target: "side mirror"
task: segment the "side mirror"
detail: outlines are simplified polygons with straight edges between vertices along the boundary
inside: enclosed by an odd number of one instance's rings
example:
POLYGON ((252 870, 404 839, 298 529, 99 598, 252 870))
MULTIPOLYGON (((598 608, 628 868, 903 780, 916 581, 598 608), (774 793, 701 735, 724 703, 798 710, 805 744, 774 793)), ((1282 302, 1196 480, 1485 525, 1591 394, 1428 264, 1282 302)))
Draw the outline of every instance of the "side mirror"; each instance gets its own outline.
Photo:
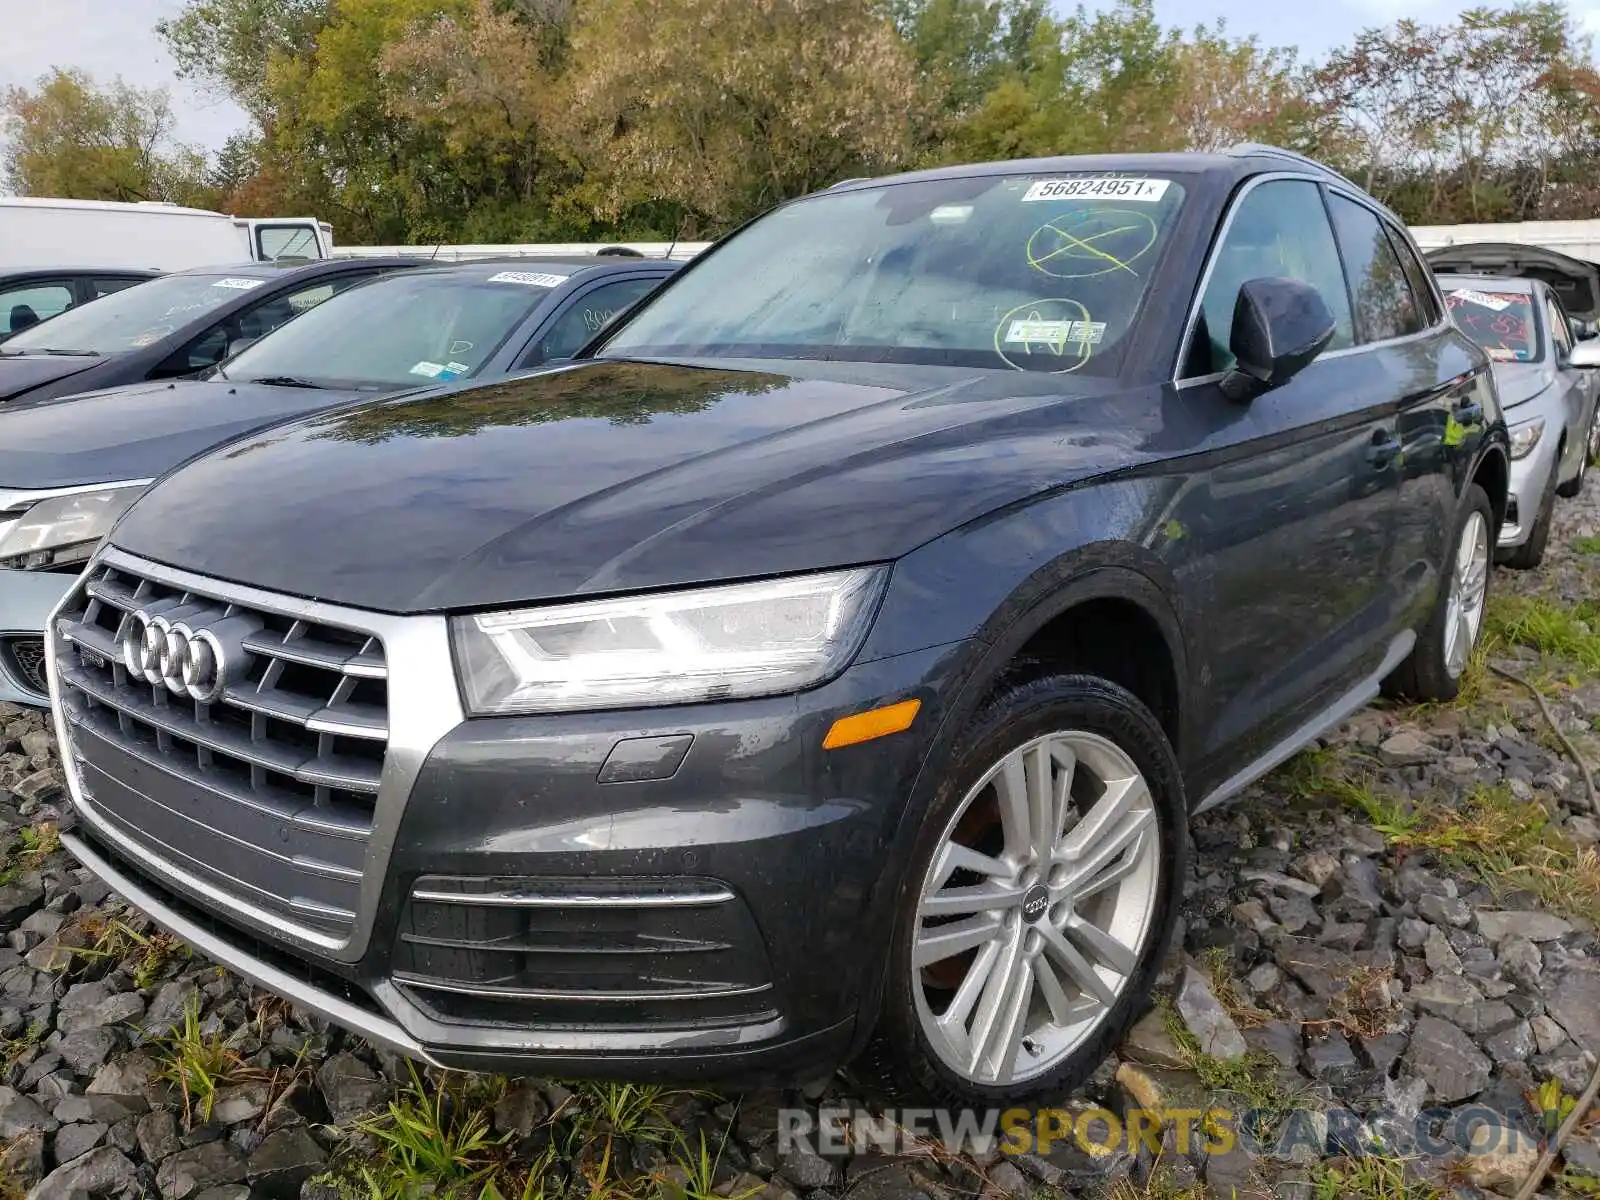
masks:
POLYGON ((229 358, 233 357, 255 343, 260 339, 247 337, 232 340, 228 345, 225 357, 229 358))
POLYGON ((1573 332, 1577 340, 1582 341, 1593 339, 1600 335, 1600 326, 1592 319, 1572 321, 1573 332))
POLYGON ((1220 383, 1223 393, 1233 399, 1242 401, 1283 384, 1310 364, 1326 347, 1335 333, 1335 319, 1317 290, 1307 283, 1282 277, 1265 277, 1249 280, 1240 287, 1235 306, 1229 347, 1237 362, 1220 383))
POLYGON ((1570 352, 1566 364, 1572 367, 1589 369, 1600 368, 1600 341, 1590 340, 1576 344, 1570 352))

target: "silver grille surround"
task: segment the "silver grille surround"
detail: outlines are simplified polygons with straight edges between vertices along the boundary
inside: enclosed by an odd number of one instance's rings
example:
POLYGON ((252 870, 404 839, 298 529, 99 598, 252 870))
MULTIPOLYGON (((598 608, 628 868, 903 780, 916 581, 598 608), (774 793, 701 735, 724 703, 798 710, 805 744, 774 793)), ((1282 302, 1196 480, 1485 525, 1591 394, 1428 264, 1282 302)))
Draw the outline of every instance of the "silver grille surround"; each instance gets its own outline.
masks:
MULTIPOLYGON (((446 619, 439 615, 399 616, 312 601, 221 580, 160 564, 106 545, 88 564, 84 573, 52 613, 46 629, 46 666, 50 684, 51 706, 68 789, 79 818, 100 838, 168 887, 266 937, 338 962, 358 962, 368 948, 394 841, 412 787, 433 745, 464 720, 451 654, 446 619), (268 912, 236 894, 218 888, 121 833, 85 792, 60 678, 62 615, 84 596, 87 581, 105 567, 135 574, 163 585, 283 617, 351 630, 377 639, 384 651, 388 692, 387 747, 378 781, 356 910, 348 932, 341 938, 286 920, 281 913, 268 912)), ((352 676, 375 669, 371 658, 354 654, 344 668, 352 676)))

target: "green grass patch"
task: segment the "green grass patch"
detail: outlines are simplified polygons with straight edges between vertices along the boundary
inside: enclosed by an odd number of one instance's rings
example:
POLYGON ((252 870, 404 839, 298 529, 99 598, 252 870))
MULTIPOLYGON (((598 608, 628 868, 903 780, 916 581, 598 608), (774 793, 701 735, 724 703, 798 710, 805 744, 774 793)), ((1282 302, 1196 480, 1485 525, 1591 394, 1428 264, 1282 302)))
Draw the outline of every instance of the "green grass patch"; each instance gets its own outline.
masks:
POLYGON ((1410 1172, 1404 1159, 1374 1155, 1333 1160, 1319 1164, 1314 1169, 1313 1180, 1315 1200, 1443 1200, 1445 1193, 1442 1189, 1410 1172))
POLYGON ((1600 605, 1588 600, 1569 607, 1542 596, 1496 595, 1491 598, 1486 616, 1485 645, 1491 647, 1497 644, 1518 645, 1577 664, 1591 671, 1600 670, 1600 635, 1595 632, 1596 623, 1600 620, 1600 605))
POLYGON ((1550 911, 1600 923, 1600 856, 1591 848, 1580 846, 1557 825, 1540 802, 1518 800, 1502 787, 1476 789, 1460 806, 1433 800, 1413 806, 1379 793, 1368 780, 1334 781, 1329 790, 1358 810, 1396 849, 1431 852, 1452 867, 1474 872, 1499 896, 1518 889, 1532 894, 1550 911))
POLYGON ((1592 535, 1570 540, 1568 544, 1575 553, 1585 555, 1600 555, 1600 536, 1592 535))

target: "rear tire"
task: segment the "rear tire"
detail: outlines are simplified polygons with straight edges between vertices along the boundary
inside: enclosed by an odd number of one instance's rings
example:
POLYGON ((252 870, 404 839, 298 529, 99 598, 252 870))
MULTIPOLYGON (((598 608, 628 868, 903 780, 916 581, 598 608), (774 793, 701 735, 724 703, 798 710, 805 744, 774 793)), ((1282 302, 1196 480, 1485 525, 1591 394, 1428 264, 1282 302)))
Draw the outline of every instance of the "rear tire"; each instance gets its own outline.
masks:
POLYGON ((1144 1008, 1176 919, 1187 847, 1187 813, 1178 763, 1158 721, 1132 693, 1094 676, 1054 675, 1004 688, 979 710, 953 750, 947 773, 924 818, 898 898, 879 1044, 897 1081, 950 1104, 1024 1103, 1057 1097, 1089 1076, 1144 1008))
POLYGON ((1485 491, 1476 484, 1468 484, 1452 533, 1450 558, 1443 566, 1439 592, 1431 615, 1411 653, 1388 681, 1390 693, 1416 701, 1441 701, 1455 699, 1472 652, 1481 636, 1487 605, 1494 512, 1485 491))

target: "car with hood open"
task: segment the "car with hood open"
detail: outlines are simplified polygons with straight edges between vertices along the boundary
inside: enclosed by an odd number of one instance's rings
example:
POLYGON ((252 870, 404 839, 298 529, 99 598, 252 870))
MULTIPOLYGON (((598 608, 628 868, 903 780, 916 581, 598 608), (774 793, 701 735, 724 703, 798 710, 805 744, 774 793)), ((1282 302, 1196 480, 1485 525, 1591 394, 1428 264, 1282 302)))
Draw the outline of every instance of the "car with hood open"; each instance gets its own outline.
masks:
POLYGON ((125 512, 50 621, 47 665, 72 810, 62 842, 110 887, 210 958, 385 1047, 446 1067, 640 1079, 816 1080, 873 1040, 904 1080, 969 1105, 1056 1097, 1094 1068, 1142 1009, 1179 915, 1189 814, 1223 802, 1386 688, 1419 697, 1454 696, 1483 624, 1492 542, 1505 508, 1509 451, 1484 352, 1448 320, 1443 299, 1400 221, 1347 180, 1297 154, 1246 146, 1229 152, 991 162, 846 183, 781 206, 703 253, 566 366, 341 409, 267 430, 199 457, 152 486, 125 512))
POLYGON ((1509 501, 1497 541, 1497 560, 1513 568, 1530 569, 1541 564, 1548 541, 1557 497, 1577 496, 1600 447, 1600 340, 1579 338, 1557 292, 1542 279, 1442 274, 1437 278, 1455 323, 1490 355, 1500 401, 1509 429, 1512 462, 1509 501))
POLYGON ((64 396, 120 385, 185 377, 215 366, 240 345, 259 338, 337 293, 385 271, 416 268, 421 260, 405 258, 371 259, 291 265, 260 264, 188 270, 157 277, 29 326, 0 342, 0 413, 64 396))
POLYGON ((610 320, 671 275, 676 263, 577 257, 422 269, 371 277, 244 348, 203 377, 134 384, 0 413, 0 700, 44 706, 43 633, 46 619, 116 517, 152 479, 210 447, 287 420, 365 398, 461 379, 481 379, 533 368, 574 353, 610 320))

